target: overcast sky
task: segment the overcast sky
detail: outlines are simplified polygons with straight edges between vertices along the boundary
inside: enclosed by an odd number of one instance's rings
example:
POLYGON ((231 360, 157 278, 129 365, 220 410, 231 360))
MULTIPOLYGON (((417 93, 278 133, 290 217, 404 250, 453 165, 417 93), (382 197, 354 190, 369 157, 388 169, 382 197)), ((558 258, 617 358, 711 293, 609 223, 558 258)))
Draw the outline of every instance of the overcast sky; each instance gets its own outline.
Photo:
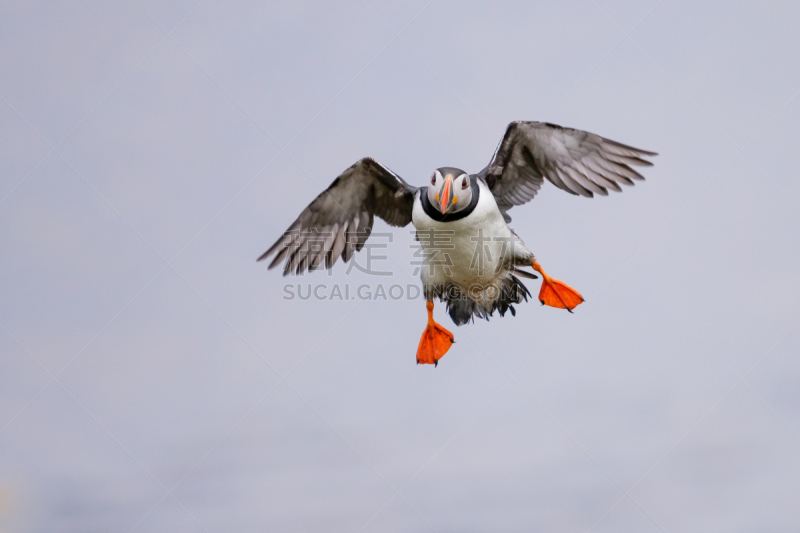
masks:
MULTIPOLYGON (((324 531, 328 532, 493 531, 625 532, 792 531, 800 530, 800 149, 800 8, 796 2, 447 2, 261 2, 100 0, 62 3, 6 0, 0 11, 0 531, 324 531), (372 276, 338 263, 333 272, 286 279, 255 260, 322 189, 358 158, 371 155, 413 184, 422 185, 436 166, 483 169, 511 120, 542 120, 575 127, 661 154, 643 182, 607 198, 579 199, 546 184, 532 203, 512 210, 513 226, 550 274, 581 290, 587 301, 573 315, 532 302, 518 306, 516 315, 456 328, 438 305, 435 316, 458 340, 437 368, 413 364, 426 316, 422 299, 285 299, 285 284, 325 284, 322 297, 338 287, 417 285, 410 228, 394 230, 378 267, 392 276, 372 276)), ((525 281, 535 295, 540 282, 525 281)))

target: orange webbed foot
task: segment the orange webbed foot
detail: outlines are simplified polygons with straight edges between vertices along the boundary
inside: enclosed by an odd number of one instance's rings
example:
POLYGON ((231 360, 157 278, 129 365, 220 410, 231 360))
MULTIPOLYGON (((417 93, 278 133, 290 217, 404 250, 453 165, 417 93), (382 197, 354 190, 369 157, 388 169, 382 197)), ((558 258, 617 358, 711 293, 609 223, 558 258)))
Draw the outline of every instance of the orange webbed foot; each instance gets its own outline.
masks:
POLYGON ((537 261, 534 260, 531 267, 542 275, 542 283, 539 295, 539 299, 542 304, 557 308, 567 309, 571 314, 573 309, 585 301, 583 297, 575 290, 566 284, 558 280, 552 278, 543 271, 537 261))
POLYGON ((426 304, 428 312, 428 323, 421 337, 416 356, 417 364, 433 364, 438 367, 438 362, 445 354, 455 341, 452 333, 433 320, 433 302, 429 300, 426 304))

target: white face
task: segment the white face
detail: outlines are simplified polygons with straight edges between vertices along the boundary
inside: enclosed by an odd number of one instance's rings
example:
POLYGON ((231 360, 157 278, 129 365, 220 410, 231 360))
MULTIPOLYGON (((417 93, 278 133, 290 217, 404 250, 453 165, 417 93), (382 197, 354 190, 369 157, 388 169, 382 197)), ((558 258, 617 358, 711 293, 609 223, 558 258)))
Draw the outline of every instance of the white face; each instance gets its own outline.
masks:
POLYGON ((428 200, 432 204, 443 214, 457 212, 463 209, 469 205, 472 199, 472 190, 469 175, 465 173, 458 174, 458 175, 449 174, 444 175, 437 169, 431 177, 430 185, 428 188, 428 200))

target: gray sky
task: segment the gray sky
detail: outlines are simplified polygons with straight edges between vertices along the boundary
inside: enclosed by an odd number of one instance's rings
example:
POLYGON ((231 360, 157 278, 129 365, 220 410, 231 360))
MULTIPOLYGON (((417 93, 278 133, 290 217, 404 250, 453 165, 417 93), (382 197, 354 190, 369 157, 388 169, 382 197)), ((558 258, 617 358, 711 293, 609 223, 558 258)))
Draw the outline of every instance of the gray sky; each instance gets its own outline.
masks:
POLYGON ((613 532, 797 531, 800 526, 800 279, 800 95, 800 9, 795 2, 553 2, 483 3, 354 1, 331 3, 120 0, 116 2, 4 2, 0 8, 0 379, 0 531, 510 531, 613 532), (661 153, 645 182, 610 198, 577 199, 547 184, 532 203, 512 211, 513 225, 550 274, 579 289, 588 299, 573 315, 529 302, 517 314, 455 329, 439 305, 435 315, 458 339, 437 369, 413 364, 425 317, 422 300, 285 301, 284 284, 416 285, 409 228, 394 231, 382 264, 394 274, 382 279, 337 265, 333 272, 286 279, 254 260, 337 174, 362 156, 373 156, 413 184, 423 184, 434 167, 451 165, 475 172, 486 164, 510 120, 550 120, 661 153))

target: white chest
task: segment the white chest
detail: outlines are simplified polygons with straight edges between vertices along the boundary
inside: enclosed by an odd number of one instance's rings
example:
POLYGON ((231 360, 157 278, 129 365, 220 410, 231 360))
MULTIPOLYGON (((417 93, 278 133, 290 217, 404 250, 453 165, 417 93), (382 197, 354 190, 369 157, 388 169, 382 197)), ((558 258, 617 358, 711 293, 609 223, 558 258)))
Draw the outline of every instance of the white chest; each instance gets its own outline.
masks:
POLYGON ((435 284, 451 282, 467 287, 473 284, 484 284, 492 282, 505 273, 504 267, 514 243, 515 237, 505 222, 490 191, 480 182, 481 187, 479 200, 474 210, 467 216, 458 220, 447 222, 436 221, 426 214, 418 197, 414 204, 412 218, 423 253, 420 273, 423 283, 435 284))

